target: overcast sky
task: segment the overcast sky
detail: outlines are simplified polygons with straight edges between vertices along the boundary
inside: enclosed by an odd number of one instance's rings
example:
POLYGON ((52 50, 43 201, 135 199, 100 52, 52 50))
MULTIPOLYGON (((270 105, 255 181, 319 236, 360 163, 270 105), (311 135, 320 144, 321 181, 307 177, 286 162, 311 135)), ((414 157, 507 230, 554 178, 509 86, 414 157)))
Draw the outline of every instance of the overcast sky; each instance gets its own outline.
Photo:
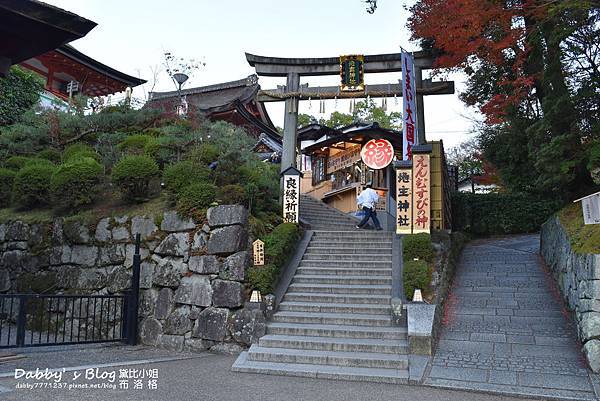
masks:
MULTIPOLYGON (((366 12, 362 0, 171 0, 43 0, 48 3, 76 13, 99 24, 86 37, 71 43, 79 50, 103 63, 124 72, 151 81, 142 89, 137 89, 133 95, 144 98, 153 80, 152 67, 161 66, 163 52, 168 50, 178 57, 195 58, 207 63, 186 83, 186 87, 200 86, 244 78, 254 72, 245 59, 245 52, 268 56, 289 57, 330 57, 345 54, 373 54, 399 52, 399 45, 409 50, 418 50, 418 45, 409 41, 409 34, 405 25, 408 13, 403 6, 412 0, 380 0, 378 10, 372 16, 366 12)), ((431 140, 443 138, 446 149, 466 139, 476 113, 464 107, 456 94, 425 97, 426 137, 431 140)), ((366 84, 396 82, 402 73, 365 75, 366 84)), ((267 108, 274 123, 283 127, 283 107, 281 103, 268 103, 267 108)), ((311 86, 339 84, 339 76, 303 79, 311 86)), ((319 115, 319 101, 303 101, 299 112, 319 115)), ((284 84, 284 79, 261 77, 259 81, 263 90, 284 84)), ((174 90, 174 85, 165 74, 161 74, 154 90, 174 90)), ((348 101, 338 101, 337 111, 348 113, 349 109, 348 101)), ((463 87, 461 75, 451 75, 459 92, 463 87)), ((391 98, 388 102, 388 109, 401 111, 401 98, 397 108, 391 98)), ((326 104, 327 115, 335 110, 333 99, 326 104)))

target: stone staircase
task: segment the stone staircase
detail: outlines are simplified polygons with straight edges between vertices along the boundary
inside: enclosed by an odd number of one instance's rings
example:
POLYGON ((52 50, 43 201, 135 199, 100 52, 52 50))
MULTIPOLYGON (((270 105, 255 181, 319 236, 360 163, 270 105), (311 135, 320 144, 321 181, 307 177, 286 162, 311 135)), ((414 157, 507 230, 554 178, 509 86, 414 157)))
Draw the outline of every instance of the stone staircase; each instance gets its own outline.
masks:
POLYGON ((267 326, 267 333, 246 352, 242 353, 233 366, 233 371, 322 378, 397 383, 407 383, 409 378, 409 366, 406 322, 401 326, 393 326, 391 320, 392 232, 356 230, 352 221, 346 222, 347 216, 326 207, 319 209, 318 200, 311 204, 303 198, 301 202, 301 215, 317 228, 296 271, 295 275, 278 309, 267 326))
POLYGON ((346 231, 351 231, 357 229, 354 227, 358 224, 359 220, 353 217, 341 212, 334 208, 329 206, 323 202, 306 195, 301 195, 300 200, 300 214, 301 218, 309 222, 312 230, 346 231))

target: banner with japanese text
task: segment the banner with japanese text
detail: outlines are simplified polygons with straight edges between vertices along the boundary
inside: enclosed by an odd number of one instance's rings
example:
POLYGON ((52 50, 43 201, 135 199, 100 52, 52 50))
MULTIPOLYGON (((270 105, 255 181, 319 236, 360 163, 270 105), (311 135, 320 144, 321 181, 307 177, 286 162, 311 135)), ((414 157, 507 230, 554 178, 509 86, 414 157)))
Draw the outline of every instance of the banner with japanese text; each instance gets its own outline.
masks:
POLYGON ((405 168, 398 168, 396 171, 396 193, 397 205, 396 216, 397 220, 396 229, 397 234, 412 234, 412 170, 409 166, 405 168))
POLYGON ((414 67, 414 61, 412 55, 404 51, 401 52, 402 73, 403 95, 403 145, 403 160, 410 160, 412 157, 412 148, 415 143, 415 137, 417 134, 417 117, 416 94, 414 67))
POLYGON ((300 176, 296 175, 284 175, 283 190, 283 219, 285 223, 299 223, 299 206, 300 184, 300 176))
POLYGON ((431 224, 430 219, 430 206, 431 202, 430 191, 430 154, 415 154, 413 158, 413 233, 429 233, 431 224))

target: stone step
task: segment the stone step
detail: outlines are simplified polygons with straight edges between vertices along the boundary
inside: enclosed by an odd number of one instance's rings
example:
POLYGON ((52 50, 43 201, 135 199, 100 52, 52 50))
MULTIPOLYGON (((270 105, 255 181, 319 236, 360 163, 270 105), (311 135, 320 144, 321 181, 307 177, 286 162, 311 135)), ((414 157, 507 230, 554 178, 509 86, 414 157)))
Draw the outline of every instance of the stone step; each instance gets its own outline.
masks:
POLYGON ((331 224, 323 225, 315 224, 311 224, 311 229, 314 231, 319 230, 334 229, 338 232, 350 232, 357 229, 352 225, 345 225, 331 224))
POLYGON ((346 260, 355 261, 391 261, 391 254, 366 253, 356 254, 333 253, 325 254, 317 254, 305 253, 302 260, 306 261, 311 260, 335 260, 342 261, 346 260))
POLYGON ((253 361, 308 364, 319 365, 326 365, 350 367, 397 369, 408 369, 408 356, 400 354, 391 354, 360 352, 329 351, 309 350, 303 350, 280 348, 265 348, 258 346, 253 346, 248 352, 248 358, 253 361))
POLYGON ((307 219, 314 219, 318 220, 319 219, 323 220, 332 219, 337 221, 341 221, 358 222, 359 220, 351 216, 337 214, 337 213, 326 212, 316 211, 311 211, 300 209, 300 217, 307 219))
POLYGON ((376 315, 345 313, 332 313, 280 311, 274 314, 272 318, 272 322, 287 323, 312 324, 345 325, 368 326, 391 326, 391 317, 388 315, 376 315))
POLYGON ((285 302, 313 302, 336 303, 344 304, 348 303, 353 304, 353 303, 368 304, 390 305, 391 299, 390 295, 356 294, 339 294, 316 292, 287 292, 282 300, 285 302))
POLYGON ((350 231, 316 231, 313 235, 313 240, 317 241, 329 242, 360 241, 358 242, 380 241, 380 240, 391 241, 392 236, 390 232, 383 231, 355 229, 356 230, 350 231))
POLYGON ((388 369, 322 365, 310 364, 284 363, 253 361, 248 360, 248 351, 243 351, 234 364, 232 370, 237 372, 271 374, 273 375, 305 377, 327 379, 347 380, 371 382, 399 384, 404 384, 408 383, 408 370, 404 369, 388 369))
POLYGON ((392 255, 392 247, 364 247, 359 244, 351 247, 342 247, 334 245, 326 244, 320 242, 314 245, 310 244, 307 248, 305 254, 327 254, 336 253, 353 254, 361 254, 366 253, 371 254, 375 253, 379 255, 392 255))
POLYGON ((350 338, 337 338, 313 336, 297 336, 275 335, 268 334, 260 338, 258 345, 262 347, 310 350, 357 352, 369 352, 395 354, 407 354, 408 347, 407 341, 403 340, 370 339, 350 338))
POLYGON ((346 260, 342 261, 336 260, 301 260, 299 267, 312 267, 335 268, 357 268, 364 269, 391 268, 392 264, 391 260, 385 261, 354 261, 346 260))
POLYGON ((315 284, 293 283, 288 288, 288 293, 299 292, 303 293, 310 292, 340 294, 352 295, 363 294, 381 295, 390 296, 391 292, 391 285, 347 285, 325 284, 315 284))
POLYGON ((293 279, 292 283, 337 284, 344 285, 384 285, 389 284, 391 287, 392 281, 391 276, 348 276, 348 277, 336 275, 314 275, 296 274, 293 279))
POLYGON ((380 315, 391 315, 391 308, 389 305, 367 304, 351 304, 329 303, 305 302, 283 301, 279 306, 279 311, 310 312, 339 313, 367 314, 380 315))
POLYGON ((392 241, 388 239, 384 238, 377 238, 376 241, 368 241, 366 242, 359 239, 354 240, 348 239, 343 238, 338 240, 332 241, 326 241, 320 238, 314 238, 309 244, 309 246, 323 247, 328 246, 333 246, 344 249, 347 248, 355 248, 359 247, 366 248, 392 248, 392 241))
POLYGON ((267 334, 273 334, 299 336, 333 337, 338 338, 364 338, 387 339, 406 340, 407 332, 407 328, 394 326, 388 327, 371 327, 363 326, 341 325, 309 324, 287 323, 278 323, 272 322, 267 325, 267 334))
POLYGON ((392 268, 345 268, 325 267, 307 266, 298 268, 296 274, 303 275, 330 275, 353 276, 369 275, 382 276, 391 276, 392 268))

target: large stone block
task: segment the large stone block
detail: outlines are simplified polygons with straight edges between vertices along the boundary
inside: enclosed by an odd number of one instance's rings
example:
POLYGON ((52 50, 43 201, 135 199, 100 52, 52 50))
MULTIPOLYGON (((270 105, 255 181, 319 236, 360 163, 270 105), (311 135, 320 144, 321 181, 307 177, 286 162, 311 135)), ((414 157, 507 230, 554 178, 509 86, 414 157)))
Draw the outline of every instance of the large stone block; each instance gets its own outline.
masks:
POLYGON ((244 227, 237 225, 214 229, 211 234, 207 249, 209 254, 226 255, 245 250, 247 249, 248 241, 247 231, 244 227))
POLYGON ((206 233, 202 231, 199 231, 194 234, 191 249, 192 252, 197 252, 202 251, 206 248, 208 237, 206 233))
POLYGON ((106 286, 107 282, 107 275, 105 269, 93 269, 89 268, 87 269, 79 269, 79 274, 77 278, 77 283, 76 287, 79 289, 90 290, 95 290, 100 289, 106 286))
POLYGON ((584 344, 583 350, 590 367, 593 372, 597 374, 600 373, 600 340, 593 339, 584 344))
POLYGON ((186 233, 174 233, 168 235, 157 247, 154 251, 154 253, 165 256, 174 256, 183 257, 189 255, 189 235, 186 233))
POLYGON ((156 346, 159 338, 162 334, 163 330, 162 325, 159 321, 151 317, 150 317, 143 320, 140 326, 140 340, 143 344, 147 345, 156 346))
POLYGON ((5 238, 6 241, 28 241, 30 232, 29 225, 23 222, 19 221, 16 221, 9 223, 6 231, 5 238))
POLYGON ((7 230, 7 224, 0 224, 0 242, 4 242, 6 240, 7 230))
POLYGON ((163 326, 163 332, 166 334, 183 335, 188 332, 192 330, 192 323, 189 317, 190 313, 190 306, 185 305, 177 308, 168 316, 163 326))
POLYGON ((188 264, 189 270, 195 272, 202 274, 215 274, 219 272, 220 268, 220 263, 216 256, 212 255, 204 255, 202 256, 194 256, 190 257, 188 264))
POLYGON ((243 302, 243 288, 242 283, 217 279, 213 281, 212 294, 212 300, 213 306, 220 307, 235 308, 241 306, 243 302))
POLYGON ((157 233, 158 229, 152 217, 142 216, 134 216, 131 221, 131 232, 134 238, 139 232, 142 242, 152 237, 157 233))
MULTIPOLYGON (((133 266, 133 259, 135 252, 135 245, 133 244, 129 244, 125 245, 125 260, 124 265, 129 268, 133 266)), ((140 253, 140 260, 144 260, 148 257, 150 253, 148 249, 144 247, 140 247, 139 251, 140 253)))
POLYGON ((585 299, 600 299, 600 280, 583 280, 578 283, 578 291, 579 295, 578 298, 585 299))
POLYGON ((115 266, 111 271, 108 276, 108 284, 107 289, 109 293, 121 293, 127 290, 131 289, 132 274, 130 270, 129 270, 123 266, 115 266))
POLYGON ((195 222, 190 218, 182 218, 178 215, 176 211, 170 211, 164 213, 163 218, 161 225, 161 230, 169 232, 187 231, 195 228, 195 222))
POLYGON ((99 248, 99 256, 97 262, 98 266, 119 265, 124 263, 126 259, 126 248, 124 244, 107 244, 99 248))
POLYGON ((228 329, 235 341, 246 345, 250 345, 257 342, 259 338, 266 334, 266 320, 264 315, 261 310, 244 308, 232 314, 228 321, 228 329))
MULTIPOLYGON (((95 267, 98 259, 99 252, 97 246, 75 245, 71 247, 70 258, 70 263, 86 267, 95 267)), ((65 252, 63 247, 63 261, 65 252)))
POLYGON ((223 279, 237 281, 244 281, 246 268, 249 266, 250 260, 250 253, 246 251, 242 251, 231 255, 224 260, 222 267, 219 273, 219 277, 223 279))
POLYGON ((111 233, 113 241, 118 242, 127 242, 131 240, 131 237, 127 227, 121 226, 112 229, 111 233))
POLYGON ((248 221, 248 213, 247 209, 240 205, 220 205, 208 209, 207 213, 208 223, 211 228, 231 225, 246 225, 248 221))
POLYGON ((158 297, 159 292, 155 289, 149 289, 141 291, 140 290, 139 312, 141 317, 146 317, 154 315, 156 304, 158 297))
POLYGON ((152 281, 155 285, 167 287, 178 287, 180 284, 182 276, 186 270, 186 267, 182 260, 173 258, 160 258, 155 256, 151 259, 157 263, 155 268, 152 281))
POLYGON ((203 310, 199 315, 196 321, 192 335, 195 337, 216 341, 222 341, 225 339, 227 332, 227 326, 228 310, 225 309, 209 307, 203 310))
POLYGON ((42 224, 34 224, 30 226, 30 232, 28 244, 33 247, 38 246, 43 243, 45 238, 47 234, 47 226, 42 224))
POLYGON ((140 279, 139 288, 144 289, 148 289, 152 287, 153 274, 156 264, 154 261, 143 261, 140 265, 140 279))
POLYGON ((175 299, 176 303, 200 306, 210 306, 213 293, 213 289, 211 288, 210 281, 207 277, 192 275, 194 276, 185 277, 181 280, 181 284, 175 293, 175 299))
POLYGON ((175 305, 173 297, 173 290, 169 288, 162 288, 158 294, 157 300, 155 305, 154 314, 157 319, 165 319, 169 316, 175 305))
POLYGON ((99 222, 96 227, 95 234, 95 239, 100 242, 105 242, 110 241, 112 237, 110 229, 110 218, 104 218, 99 221, 99 222))
POLYGON ((90 235, 88 227, 80 221, 72 220, 74 221, 65 221, 63 228, 64 235, 69 242, 73 244, 86 244, 90 242, 90 235))
POLYGON ((11 282, 8 270, 6 269, 0 269, 0 292, 7 292, 11 287, 11 282))
POLYGON ((52 244, 55 245, 62 245, 64 241, 64 231, 63 229, 64 225, 64 221, 62 218, 58 218, 53 221, 51 238, 52 240, 52 244))
POLYGON ((580 335, 581 339, 584 343, 588 340, 599 337, 600 335, 600 313, 596 312, 592 312, 588 313, 584 313, 581 315, 581 319, 579 327, 580 329, 580 335))
POLYGON ((184 344, 184 351, 193 352, 197 353, 207 351, 211 347, 215 345, 215 342, 208 340, 201 339, 197 338, 186 338, 184 344))

